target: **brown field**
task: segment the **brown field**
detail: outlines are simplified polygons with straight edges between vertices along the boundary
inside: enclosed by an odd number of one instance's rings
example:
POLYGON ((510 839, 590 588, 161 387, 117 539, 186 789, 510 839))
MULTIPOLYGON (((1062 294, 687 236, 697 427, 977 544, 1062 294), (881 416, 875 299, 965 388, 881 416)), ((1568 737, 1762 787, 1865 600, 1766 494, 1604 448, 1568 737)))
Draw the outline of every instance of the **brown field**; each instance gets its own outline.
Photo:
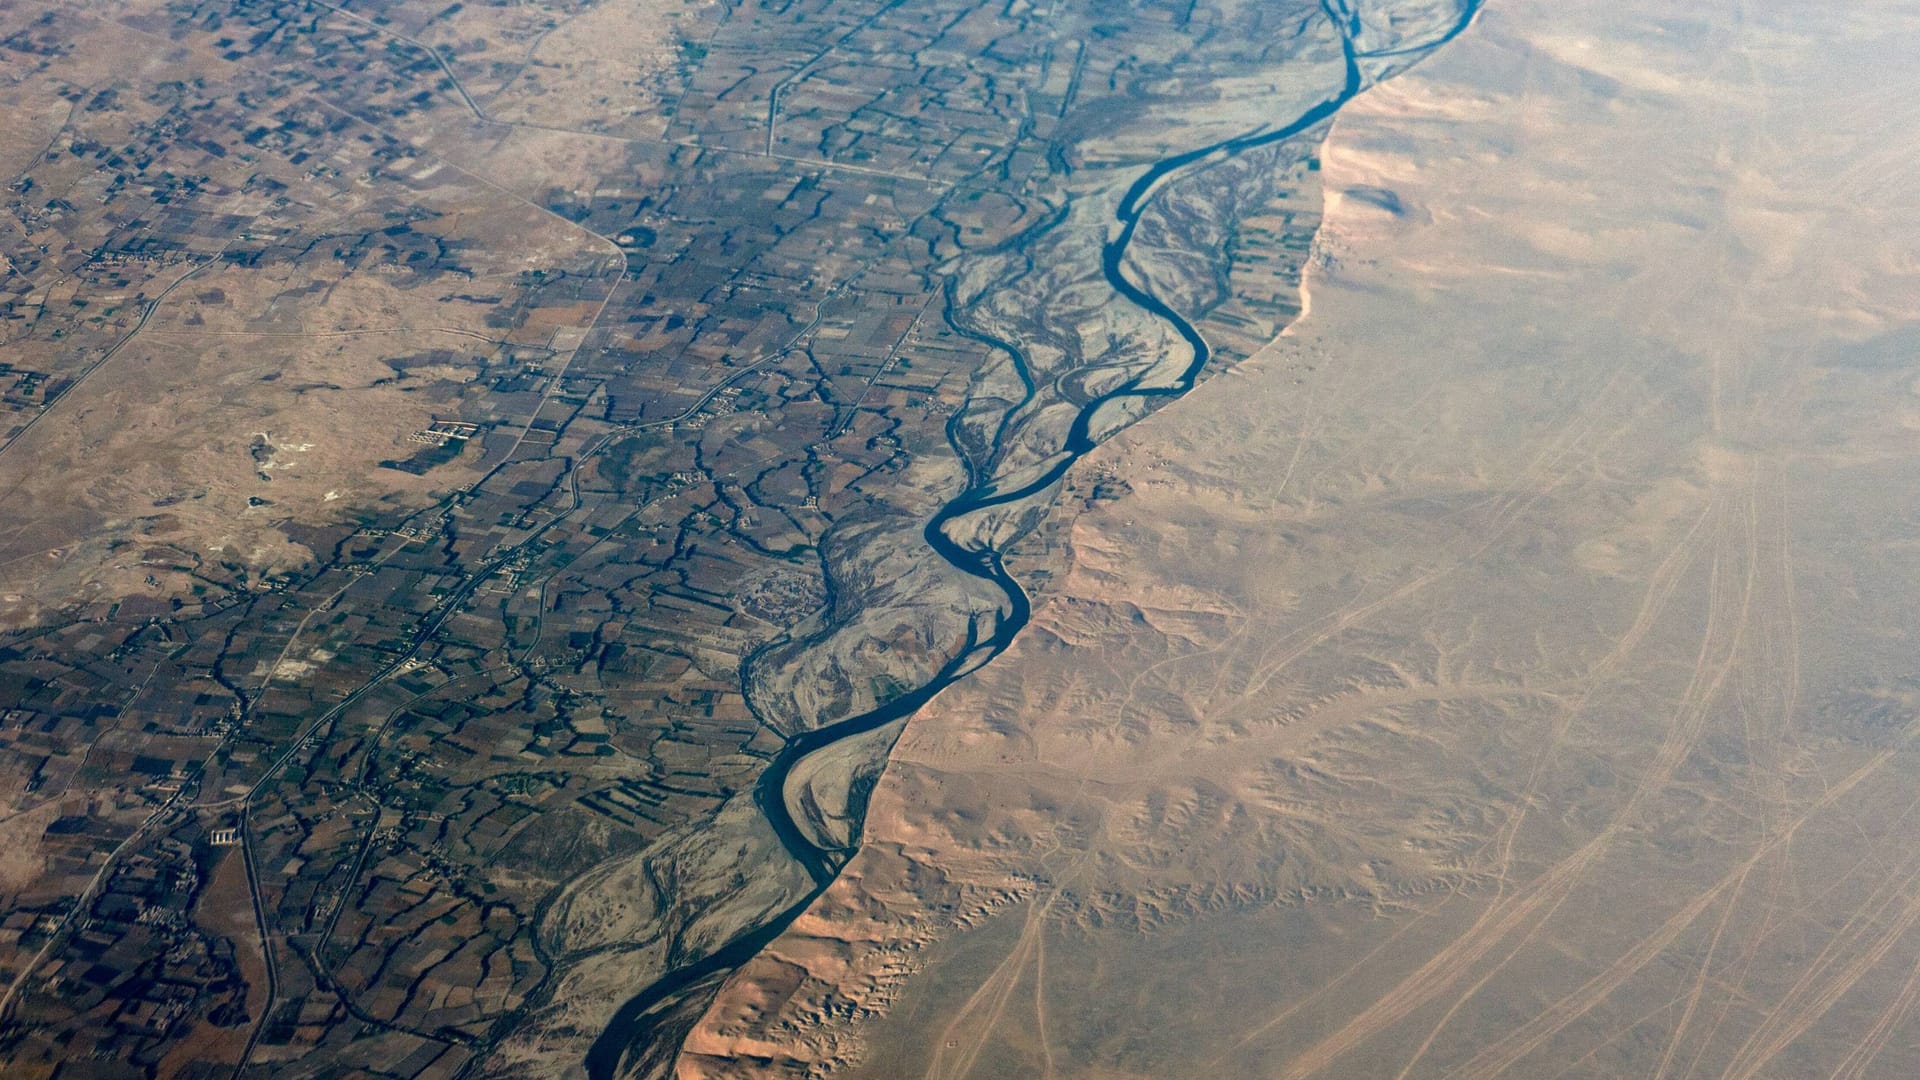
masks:
MULTIPOLYGON (((236 951, 241 975, 247 988, 243 1004, 249 1016, 257 1014, 265 1000, 266 968, 258 948, 258 933, 247 895, 244 867, 239 850, 232 849, 220 860, 210 880, 206 896, 196 911, 198 923, 211 933, 230 940, 254 945, 236 951)), ((157 1068, 163 1078, 192 1068, 196 1062, 238 1063, 246 1038, 246 1026, 219 1027, 202 1019, 169 1052, 157 1068)))

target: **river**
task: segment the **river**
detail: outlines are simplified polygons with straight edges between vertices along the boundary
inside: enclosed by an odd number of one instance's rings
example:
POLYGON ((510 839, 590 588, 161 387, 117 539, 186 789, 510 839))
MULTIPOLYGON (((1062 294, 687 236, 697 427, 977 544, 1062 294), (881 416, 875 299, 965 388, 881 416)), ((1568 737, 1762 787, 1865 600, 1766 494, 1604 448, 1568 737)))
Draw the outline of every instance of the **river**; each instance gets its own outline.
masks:
MULTIPOLYGON (((1000 489, 991 477, 971 476, 968 486, 931 517, 922 531, 926 544, 948 564, 1001 590, 1005 601, 984 638, 976 616, 960 649, 926 683, 865 713, 790 738, 756 781, 755 800, 787 852, 806 869, 814 885, 805 895, 766 922, 735 937, 719 949, 663 975, 624 1002, 589 1051, 584 1066, 593 1080, 614 1078, 629 1049, 652 1041, 656 1008, 700 983, 729 974, 764 949, 823 893, 853 852, 817 846, 794 819, 784 796, 787 778, 798 761, 831 745, 914 714, 948 686, 1005 651, 1031 618, 1031 598, 1004 566, 1001 551, 989 546, 971 546, 952 539, 946 526, 964 516, 1023 501, 1047 490, 1098 444, 1091 432, 1099 408, 1118 399, 1175 399, 1191 390, 1211 358, 1211 349, 1192 322, 1126 276, 1124 265, 1138 222, 1157 191, 1186 171, 1301 135, 1332 117, 1366 86, 1356 41, 1360 28, 1359 14, 1323 0, 1322 8, 1341 34, 1346 69, 1343 87, 1290 122, 1170 156, 1154 164, 1129 187, 1115 210, 1119 231, 1102 249, 1102 270, 1107 283, 1127 301, 1170 326, 1190 349, 1189 361, 1172 384, 1144 388, 1138 376, 1082 405, 1050 467, 1015 488, 1000 489)), ((1417 50, 1401 49, 1372 55, 1393 56, 1438 49, 1467 29, 1484 0, 1468 0, 1455 23, 1439 38, 1417 50)), ((1033 382, 1016 347, 1004 341, 987 341, 1013 355, 1031 396, 1033 382)), ((949 439, 957 453, 964 453, 951 427, 949 439)), ((1065 217, 1061 214, 1042 227, 1056 227, 1065 217)))

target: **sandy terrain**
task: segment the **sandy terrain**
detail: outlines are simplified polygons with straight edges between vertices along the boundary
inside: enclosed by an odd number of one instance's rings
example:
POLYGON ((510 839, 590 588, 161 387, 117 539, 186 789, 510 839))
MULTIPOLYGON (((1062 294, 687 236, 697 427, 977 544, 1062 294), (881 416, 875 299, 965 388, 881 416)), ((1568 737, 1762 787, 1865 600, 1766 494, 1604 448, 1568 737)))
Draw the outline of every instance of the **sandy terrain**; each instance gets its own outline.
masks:
POLYGON ((1127 477, 1131 490, 1078 519, 1072 567, 1013 650, 911 721, 872 800, 865 849, 816 908, 735 979, 686 1046, 681 1075, 1034 1076, 1909 1076, 1920 1067, 1909 1019, 1920 990, 1920 856, 1909 843, 1920 710, 1913 660, 1920 382, 1916 378, 1915 71, 1898 60, 1920 17, 1912 3, 1841 13, 1783 3, 1512 0, 1428 64, 1355 102, 1323 152, 1328 214, 1308 317, 1268 351, 1098 450, 1082 467, 1127 477))
POLYGON ((200 273, 155 308, 146 325, 103 365, 105 376, 87 381, 58 403, 0 457, 0 508, 11 520, 0 532, 0 622, 80 599, 185 595, 192 583, 182 566, 230 564, 255 577, 300 568, 313 554, 286 536, 285 523, 333 521, 395 496, 416 502, 476 474, 456 465, 429 478, 378 468, 380 460, 408 458, 419 447, 407 437, 457 407, 463 385, 476 378, 474 356, 494 349, 481 305, 445 301, 459 286, 419 289, 326 263, 291 276, 222 267, 200 273), (406 341, 432 344, 448 359, 405 367, 406 341))
MULTIPOLYGON (((487 320, 525 294, 527 270, 588 269, 618 258, 611 244, 460 165, 399 143, 400 128, 351 120, 325 98, 299 98, 306 122, 336 124, 339 144, 325 166, 252 152, 205 154, 207 140, 151 139, 188 75, 209 92, 259 70, 168 24, 163 4, 113 8, 8 6, 19 61, 0 72, 0 104, 22 121, 0 137, 0 173, 10 184, 0 230, 9 251, 38 253, 45 266, 0 268, 9 306, 0 374, 40 373, 58 393, 11 404, 0 419, 0 627, 34 626, 84 602, 184 602, 311 565, 313 554, 293 534, 305 528, 428 503, 482 475, 475 453, 419 473, 380 467, 422 451, 415 434, 433 421, 485 410, 483 377, 517 361, 506 346, 569 353, 599 299, 532 312, 507 333, 487 320), (100 164, 100 146, 145 145, 133 181, 100 164), (193 205, 166 185, 196 173, 193 205), (281 251, 272 242, 296 234, 310 238, 281 251)), ((606 166, 607 147, 554 149, 552 133, 535 132, 499 146, 501 168, 531 187, 606 166)), ((627 4, 660 42, 673 38, 666 24, 627 4)), ((519 38, 535 55, 548 27, 527 27, 519 38)))

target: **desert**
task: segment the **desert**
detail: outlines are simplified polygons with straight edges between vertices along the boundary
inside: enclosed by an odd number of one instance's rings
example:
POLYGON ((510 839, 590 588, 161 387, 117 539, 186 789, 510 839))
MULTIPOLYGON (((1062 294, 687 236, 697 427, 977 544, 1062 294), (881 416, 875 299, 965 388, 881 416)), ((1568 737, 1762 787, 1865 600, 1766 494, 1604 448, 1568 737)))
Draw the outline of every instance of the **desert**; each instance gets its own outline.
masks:
POLYGON ((1698 5, 1492 3, 1459 40, 1343 109, 1320 152, 1327 207, 1305 283, 1310 311, 1271 345, 1090 453, 1079 469, 1127 478, 1128 490, 1073 517, 1062 573, 1009 653, 910 719, 872 798, 865 846, 826 894, 729 984, 685 1044, 682 1076, 1904 1076, 1914 1069, 1910 1018, 1920 961, 1905 822, 1913 807, 1912 545, 1913 363, 1905 332, 1915 317, 1910 112, 1889 66, 1916 13, 1740 3, 1698 5))

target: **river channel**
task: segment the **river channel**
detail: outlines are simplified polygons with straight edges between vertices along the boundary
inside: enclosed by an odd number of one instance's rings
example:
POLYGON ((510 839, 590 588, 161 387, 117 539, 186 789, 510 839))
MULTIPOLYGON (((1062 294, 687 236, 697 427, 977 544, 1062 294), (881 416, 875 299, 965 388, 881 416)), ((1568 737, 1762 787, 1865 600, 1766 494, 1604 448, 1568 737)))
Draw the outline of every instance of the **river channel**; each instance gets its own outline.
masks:
MULTIPOLYGON (((990 477, 977 476, 928 520, 922 534, 927 545, 949 565, 1000 590, 1005 600, 983 636, 979 617, 971 621, 962 647, 925 683, 869 711, 790 738, 755 782, 755 801, 789 855, 806 869, 814 886, 793 904, 709 954, 664 974, 625 1001, 590 1049, 584 1065, 592 1080, 611 1080, 631 1048, 650 1044, 655 1034, 657 1008, 696 985, 731 973, 763 950, 823 893, 855 850, 818 846, 794 818, 784 791, 796 763, 823 749, 914 714, 948 686, 1004 652, 1030 620, 1030 596, 1004 566, 1001 550, 954 540, 947 526, 962 517, 1027 500, 1047 490, 1099 443, 1092 433, 1096 413, 1118 399, 1175 399, 1193 389, 1213 353, 1192 322, 1127 276, 1124 264, 1140 218, 1156 193, 1178 176, 1305 133, 1330 118, 1365 87, 1362 60, 1429 52, 1454 39, 1470 25, 1483 0, 1469 0, 1445 34, 1417 48, 1365 53, 1355 44, 1361 32, 1360 14, 1330 0, 1322 8, 1341 33, 1346 75, 1341 88, 1291 121, 1164 158, 1147 170, 1127 189, 1116 210, 1117 231, 1102 249, 1102 271, 1107 284, 1128 302, 1171 327, 1190 349, 1189 361, 1170 384, 1143 387, 1141 374, 1082 404, 1050 466, 1017 486, 1003 489, 990 477)), ((1034 382, 1016 345, 989 338, 988 343, 1010 353, 1032 399, 1034 382)), ((964 453, 949 429, 955 451, 964 453)), ((1061 216, 1042 227, 1056 227, 1061 216)))

